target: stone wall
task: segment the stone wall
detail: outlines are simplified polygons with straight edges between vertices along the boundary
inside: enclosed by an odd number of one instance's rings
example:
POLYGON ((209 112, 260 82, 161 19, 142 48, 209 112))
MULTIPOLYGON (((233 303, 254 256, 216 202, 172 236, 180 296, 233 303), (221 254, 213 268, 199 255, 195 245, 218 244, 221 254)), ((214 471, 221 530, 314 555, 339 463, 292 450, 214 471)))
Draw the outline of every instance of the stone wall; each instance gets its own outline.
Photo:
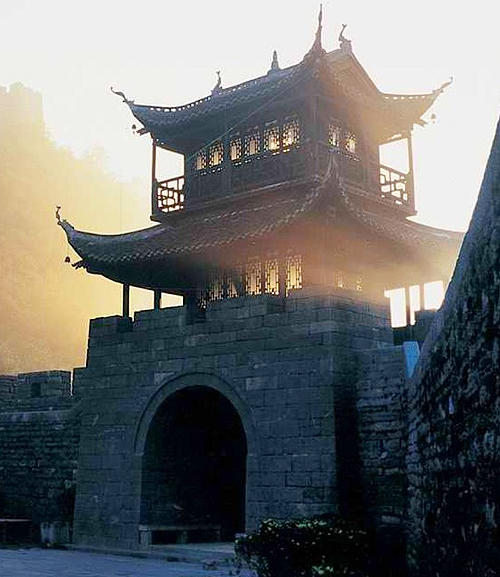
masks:
POLYGON ((404 473, 406 416, 405 395, 405 382, 403 348, 400 346, 363 352, 361 359, 361 367, 362 379, 357 383, 358 397, 357 406, 358 410, 360 445, 364 494, 364 510, 375 526, 387 526, 402 530, 405 511, 405 477, 404 473))
POLYGON ((79 412, 74 399, 71 395, 71 373, 64 371, 46 371, 12 376, 0 376, 0 409, 0 517, 23 518, 31 519, 36 524, 49 521, 71 521, 73 512, 74 488, 78 457, 79 431, 79 412))
POLYGON ((138 527, 140 516, 142 463, 147 434, 155 414, 171 394, 195 386, 214 388, 229 400, 240 416, 248 443, 246 502, 246 528, 252 528, 264 517, 286 518, 336 511, 344 498, 354 506, 360 487, 346 480, 359 478, 359 473, 346 456, 357 449, 351 444, 352 430, 339 407, 352 407, 354 397, 359 351, 391 344, 392 338, 387 308, 362 302, 362 295, 343 291, 320 296, 297 290, 284 300, 272 295, 230 299, 209 304, 204 322, 187 324, 185 308, 146 311, 136 314, 134 321, 120 317, 91 320, 87 367, 75 378, 75 391, 84 390, 82 438, 78 474, 75 520, 76 539, 79 544, 138 546, 138 527))
POLYGON ((500 188, 500 133, 498 129, 476 208, 443 307, 438 313, 422 351, 416 373, 409 385, 409 443, 407 461, 409 503, 408 526, 410 564, 414 573, 421 576, 480 576, 497 575, 500 562, 500 188))
POLYGON ((380 571, 387 576, 393 575, 399 577, 405 574, 405 549, 404 532, 406 508, 406 477, 405 472, 406 432, 406 387, 405 362, 403 346, 398 346, 365 351, 361 354, 360 373, 361 377, 357 384, 357 406, 361 471, 362 503, 364 518, 370 527, 375 530, 380 571))

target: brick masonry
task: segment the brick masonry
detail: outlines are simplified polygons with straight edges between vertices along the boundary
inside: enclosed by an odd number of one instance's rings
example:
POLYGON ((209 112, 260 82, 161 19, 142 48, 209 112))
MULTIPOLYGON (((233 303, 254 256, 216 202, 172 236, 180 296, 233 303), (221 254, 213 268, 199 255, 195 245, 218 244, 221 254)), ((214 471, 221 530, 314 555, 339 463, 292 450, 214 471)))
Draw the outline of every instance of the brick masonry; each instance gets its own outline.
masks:
POLYGON ((285 518, 323 513, 339 509, 338 472, 352 469, 339 445, 348 445, 352 431, 338 417, 337 409, 354 397, 360 350, 390 345, 392 337, 386 308, 362 302, 359 294, 343 291, 318 296, 299 290, 284 300, 269 295, 225 300, 208 305, 205 322, 188 324, 183 307, 137 313, 134 321, 118 317, 91 320, 87 367, 75 374, 75 394, 84 391, 82 429, 75 518, 76 543, 138 547, 142 454, 149 425, 156 411, 173 392, 195 385, 214 388, 224 395, 236 409, 242 421, 248 443, 246 505, 246 526, 249 530, 265 517, 285 518))
POLYGON ((500 562, 500 253, 500 127, 497 132, 478 201, 444 304, 433 323, 413 379, 409 383, 409 421, 407 466, 409 507, 407 519, 410 566, 414 574, 424 576, 476 576, 497 575, 500 562))
POLYGON ((48 371, 13 376, 0 376, 0 517, 33 519, 34 523, 56 521, 72 521, 75 477, 77 468, 80 420, 77 400, 71 396, 71 373, 64 371, 48 371))

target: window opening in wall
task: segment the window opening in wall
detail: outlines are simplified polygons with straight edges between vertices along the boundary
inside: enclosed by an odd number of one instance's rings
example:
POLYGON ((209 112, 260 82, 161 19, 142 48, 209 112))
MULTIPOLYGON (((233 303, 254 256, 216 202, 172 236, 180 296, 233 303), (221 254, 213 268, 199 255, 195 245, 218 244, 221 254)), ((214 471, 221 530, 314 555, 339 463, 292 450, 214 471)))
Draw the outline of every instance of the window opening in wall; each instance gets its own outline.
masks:
POLYGON ((216 142, 210 147, 209 158, 209 163, 211 167, 215 167, 221 165, 223 161, 224 148, 222 142, 216 142))
POLYGON ((336 286, 339 288, 346 288, 346 281, 344 273, 341 271, 339 271, 336 276, 336 286))
POLYGON ((271 294, 279 294, 279 267, 277 258, 275 259, 266 261, 264 265, 265 269, 265 292, 271 294))
POLYGON ((286 262, 286 287, 287 295, 289 290, 302 288, 302 274, 301 255, 295 255, 287 257, 286 262))
POLYGON ((362 278, 360 275, 356 275, 355 282, 355 290, 359 292, 362 292, 363 289, 362 278))
POLYGON ((283 150, 286 151, 290 150, 291 147, 298 144, 300 139, 300 128, 299 121, 298 117, 294 116, 285 119, 282 130, 282 134, 283 150))
POLYGON ((196 154, 195 160, 195 164, 196 170, 202 170, 206 168, 206 155, 205 151, 201 151, 196 154))
POLYGON ((275 153, 279 153, 280 143, 280 133, 278 125, 276 121, 266 123, 264 130, 264 149, 271 152, 275 153))
POLYGON ((245 156, 252 156, 258 154, 260 151, 260 135, 257 126, 253 130, 245 135, 245 156))
POLYGON ((357 140, 355 134, 350 132, 346 132, 345 139, 345 147, 348 152, 355 153, 357 148, 357 140))
POLYGON ((240 160, 242 155, 242 144, 240 136, 232 136, 230 139, 229 150, 230 148, 230 159, 234 162, 240 160))
POLYGON ((330 124, 328 128, 328 144, 332 147, 336 147, 336 148, 340 146, 341 138, 341 129, 339 125, 335 124, 330 124))
POLYGON ((403 287, 395 289, 387 290, 383 293, 389 299, 391 316, 391 327, 403 327, 407 325, 407 305, 409 309, 410 324, 415 324, 415 312, 422 310, 436 310, 441 306, 444 295, 444 284, 441 280, 423 284, 423 304, 421 297, 421 286, 417 285, 410 286, 407 291, 403 287), (408 293, 409 302, 407 302, 407 295, 408 293))
POLYGON ((251 295, 256 295, 261 294, 262 285, 261 282, 262 267, 260 262, 251 262, 246 265, 246 294, 251 295))

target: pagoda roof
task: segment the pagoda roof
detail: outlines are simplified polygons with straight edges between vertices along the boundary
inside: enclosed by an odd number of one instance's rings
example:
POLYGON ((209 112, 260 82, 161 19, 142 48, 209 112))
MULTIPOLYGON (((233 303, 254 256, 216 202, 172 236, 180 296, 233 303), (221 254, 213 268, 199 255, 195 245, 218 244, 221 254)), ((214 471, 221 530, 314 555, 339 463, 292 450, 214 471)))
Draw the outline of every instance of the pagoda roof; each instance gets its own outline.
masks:
POLYGON ((144 126, 138 131, 143 134, 148 132, 161 145, 182 152, 185 145, 181 129, 196 127, 200 121, 230 110, 235 110, 244 105, 254 105, 256 110, 261 104, 270 102, 308 78, 322 77, 342 92, 369 105, 377 110, 380 124, 378 130, 381 140, 388 140, 412 128, 414 124, 425 124, 422 117, 449 82, 429 93, 417 94, 381 93, 349 48, 343 47, 329 52, 321 50, 316 54, 308 53, 300 63, 284 69, 271 69, 266 75, 226 88, 216 87, 210 95, 184 105, 176 106, 164 106, 137 104, 132 100, 127 99, 123 93, 117 92, 125 101, 134 116, 144 126))
MULTIPOLYGON (((432 255, 437 251, 456 251, 464 235, 460 233, 430 227, 407 220, 395 211, 380 210, 379 203, 372 203, 350 190, 334 173, 324 180, 315 178, 315 182, 299 184, 292 189, 286 185, 269 186, 259 194, 255 192, 230 200, 208 203, 204 206, 183 210, 169 214, 165 222, 143 230, 115 235, 100 235, 77 230, 65 220, 59 221, 67 236, 69 243, 82 259, 74 265, 120 282, 130 283, 130 271, 135 270, 139 278, 141 269, 163 270, 184 268, 184 273, 192 260, 204 261, 204 255, 226 255, 242 241, 246 243, 269 237, 276 233, 286 231, 290 225, 315 214, 327 215, 328 226, 337 227, 347 218, 353 219, 370 234, 393 241, 411 251, 422 251, 432 255)), ((152 280, 138 285, 147 288, 158 288, 152 280)), ((172 279, 178 274, 173 272, 172 279)))

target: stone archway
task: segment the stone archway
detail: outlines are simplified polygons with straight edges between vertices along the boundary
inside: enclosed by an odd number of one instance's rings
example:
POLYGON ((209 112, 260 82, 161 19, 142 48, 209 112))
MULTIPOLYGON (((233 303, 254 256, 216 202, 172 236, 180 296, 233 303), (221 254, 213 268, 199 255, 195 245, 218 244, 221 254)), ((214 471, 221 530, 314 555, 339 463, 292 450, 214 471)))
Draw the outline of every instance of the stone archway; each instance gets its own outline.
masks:
POLYGON ((168 386, 149 408, 150 418, 142 426, 141 507, 140 518, 141 526, 151 528, 148 542, 157 543, 188 541, 233 540, 234 534, 245 529, 246 463, 248 450, 247 438, 241 418, 233 403, 220 391, 210 386, 190 384, 196 380, 192 378, 182 387, 180 383, 168 386))

